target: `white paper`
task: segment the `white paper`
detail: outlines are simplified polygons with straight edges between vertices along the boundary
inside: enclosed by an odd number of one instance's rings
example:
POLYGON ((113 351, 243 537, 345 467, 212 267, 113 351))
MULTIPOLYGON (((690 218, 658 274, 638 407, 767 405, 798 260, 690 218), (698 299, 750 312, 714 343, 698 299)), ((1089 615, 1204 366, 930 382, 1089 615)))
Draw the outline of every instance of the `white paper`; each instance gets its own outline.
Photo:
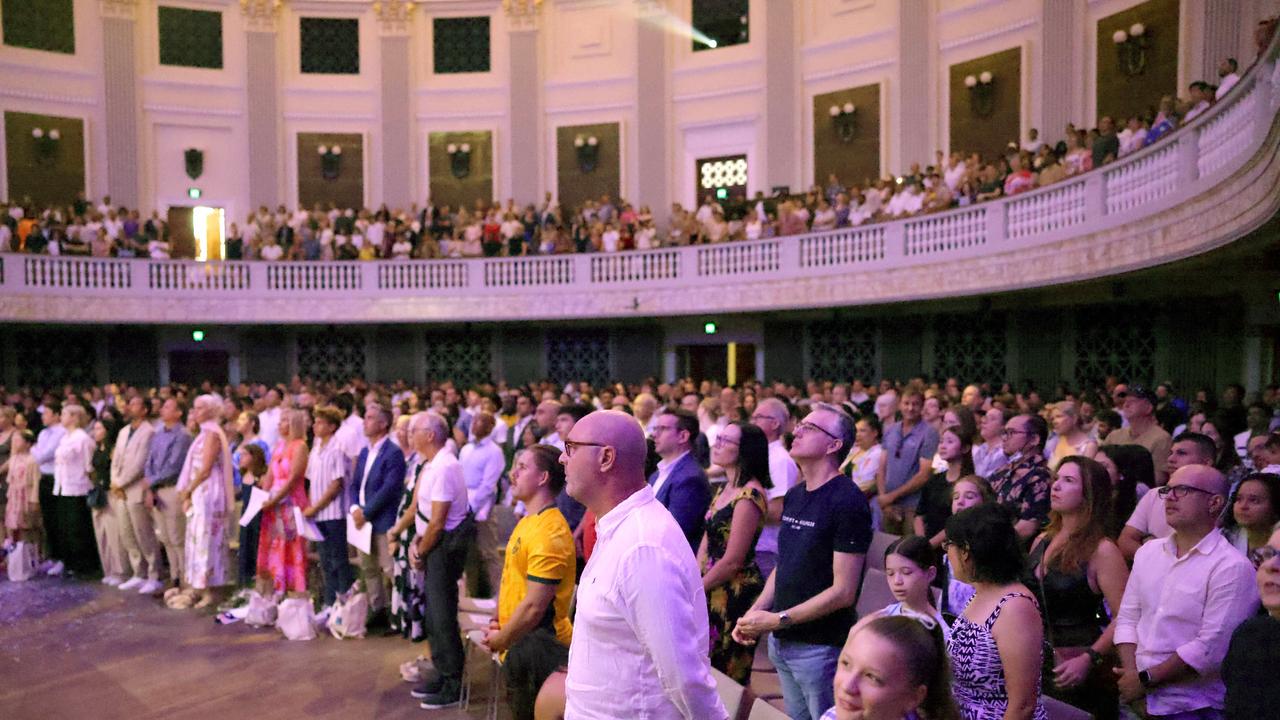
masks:
POLYGON ((356 529, 353 515, 347 514, 347 538, 349 543, 365 554, 370 554, 372 542, 372 522, 366 521, 362 529, 356 529))
POLYGON ((314 521, 305 517, 301 508, 295 505, 293 508, 295 521, 298 532, 306 539, 315 542, 319 542, 324 539, 323 535, 314 521))
POLYGON ((251 522, 260 512, 266 500, 269 499, 269 493, 257 487, 252 487, 249 499, 244 508, 241 518, 239 522, 240 526, 247 527, 251 522))

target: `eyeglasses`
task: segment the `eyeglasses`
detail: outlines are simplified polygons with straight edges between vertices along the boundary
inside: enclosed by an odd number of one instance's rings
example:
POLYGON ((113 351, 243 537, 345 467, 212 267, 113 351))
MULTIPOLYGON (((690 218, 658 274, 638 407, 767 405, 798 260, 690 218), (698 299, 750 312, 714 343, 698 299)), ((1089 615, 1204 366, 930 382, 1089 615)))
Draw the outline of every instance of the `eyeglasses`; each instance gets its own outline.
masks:
POLYGON ((603 443, 583 442, 564 440, 565 450, 565 455, 569 458, 573 457, 578 448, 587 447, 611 447, 603 443))
POLYGON ((776 417, 765 414, 761 414, 757 413, 752 415, 749 420, 753 423, 757 423, 762 420, 769 420, 775 422, 781 423, 781 421, 776 417))
POLYGON ((1158 495, 1163 499, 1169 499, 1180 500, 1186 497, 1193 492, 1213 496, 1213 492, 1189 485, 1169 486, 1167 485, 1157 490, 1158 495))
POLYGON ((1272 546, 1263 546, 1254 550, 1248 555, 1255 568, 1259 568, 1270 560, 1280 554, 1280 550, 1272 546))
POLYGON ((1029 434, 1029 431, 1016 429, 1005 428, 1001 432, 1001 438, 1008 438, 1020 434, 1029 434))
POLYGON ((740 441, 729 440, 721 435, 718 435, 713 443, 713 446, 720 446, 727 445, 740 446, 740 441))
POLYGON ((821 432, 834 440, 841 440, 836 435, 816 424, 806 421, 802 421, 796 425, 793 434, 798 437, 812 430, 816 430, 821 432))
POLYGON ((944 551, 952 547, 954 547, 959 550, 965 549, 961 544, 948 539, 944 539, 941 543, 941 546, 944 551))
POLYGON ((651 435, 656 435, 661 432, 668 431, 673 431, 677 430, 677 426, 673 425, 654 425, 651 431, 651 435))

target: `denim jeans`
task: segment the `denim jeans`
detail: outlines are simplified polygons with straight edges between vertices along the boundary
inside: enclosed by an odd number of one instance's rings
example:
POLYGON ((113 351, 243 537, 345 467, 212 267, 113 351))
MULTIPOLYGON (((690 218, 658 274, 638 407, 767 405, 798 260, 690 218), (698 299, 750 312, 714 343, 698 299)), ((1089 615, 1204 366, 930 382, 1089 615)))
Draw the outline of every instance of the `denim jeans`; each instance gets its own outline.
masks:
POLYGON ((818 720, 825 711, 834 705, 833 681, 841 647, 781 640, 770 634, 768 641, 768 655, 776 668, 782 688, 787 715, 792 720, 818 720))
POLYGON ((346 520, 317 521, 317 525, 324 538, 318 545, 324 584, 322 595, 322 605, 326 606, 333 605, 336 595, 349 589, 354 581, 353 570, 348 558, 346 531, 346 520))

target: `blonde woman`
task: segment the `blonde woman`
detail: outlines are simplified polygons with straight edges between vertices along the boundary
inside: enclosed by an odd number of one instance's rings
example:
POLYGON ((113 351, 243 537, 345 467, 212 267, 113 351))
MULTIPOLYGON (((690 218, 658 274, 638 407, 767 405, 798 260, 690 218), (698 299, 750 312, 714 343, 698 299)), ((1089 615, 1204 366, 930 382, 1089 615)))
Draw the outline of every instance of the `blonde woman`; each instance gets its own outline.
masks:
POLYGON ((306 443, 306 416, 303 411, 291 409, 281 413, 279 424, 280 441, 272 450, 268 474, 259 483, 270 495, 263 504, 257 567, 260 584, 271 584, 265 594, 306 593, 305 539, 298 531, 293 511, 294 506, 308 509, 309 502, 304 483, 309 453, 306 443))
POLYGON ((89 417, 81 405, 67 405, 61 410, 60 421, 65 433, 59 442, 54 457, 53 513, 56 517, 56 524, 49 538, 51 554, 54 560, 66 569, 77 573, 88 574, 96 572, 100 568, 91 514, 86 499, 93 484, 91 474, 95 444, 86 431, 89 417))
POLYGON ((168 603, 171 608, 206 607, 214 602, 214 589, 232 582, 229 552, 229 535, 235 524, 232 459, 229 444, 221 427, 222 403, 216 395, 206 394, 196 398, 191 415, 200 430, 188 450, 177 486, 178 496, 187 519, 185 532, 183 580, 189 590, 171 598, 168 603))
POLYGON ((1074 455, 1093 457, 1097 450, 1097 443, 1092 440, 1086 431, 1076 403, 1072 401, 1063 401, 1054 405, 1050 416, 1052 428, 1056 435, 1056 442, 1049 454, 1048 463, 1051 470, 1055 470, 1064 458, 1074 455))

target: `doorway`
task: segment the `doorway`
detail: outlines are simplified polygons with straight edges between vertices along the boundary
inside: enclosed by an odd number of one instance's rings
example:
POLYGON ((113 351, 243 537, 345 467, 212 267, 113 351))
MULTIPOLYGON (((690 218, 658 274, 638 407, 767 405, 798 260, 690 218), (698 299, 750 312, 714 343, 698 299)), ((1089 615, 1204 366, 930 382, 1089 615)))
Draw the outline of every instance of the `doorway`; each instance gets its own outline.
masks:
POLYGON ((690 377, 696 384, 706 380, 732 385, 755 377, 755 344, 731 343, 724 344, 702 345, 680 345, 676 347, 678 373, 680 377, 690 377))
POLYGON ((200 261, 221 260, 224 256, 223 247, 225 220, 225 212, 223 208, 203 206, 175 206, 169 208, 167 216, 171 248, 171 257, 193 259, 200 261))
POLYGON ((224 350, 171 350, 169 354, 169 381, 197 387, 207 380, 218 386, 225 385, 229 377, 229 353, 224 350))

